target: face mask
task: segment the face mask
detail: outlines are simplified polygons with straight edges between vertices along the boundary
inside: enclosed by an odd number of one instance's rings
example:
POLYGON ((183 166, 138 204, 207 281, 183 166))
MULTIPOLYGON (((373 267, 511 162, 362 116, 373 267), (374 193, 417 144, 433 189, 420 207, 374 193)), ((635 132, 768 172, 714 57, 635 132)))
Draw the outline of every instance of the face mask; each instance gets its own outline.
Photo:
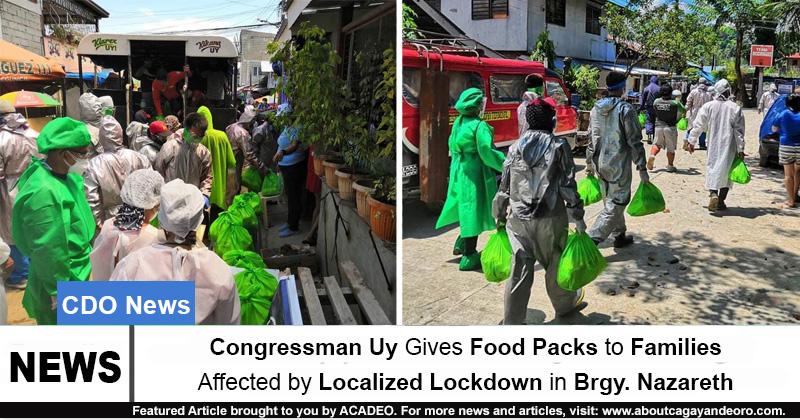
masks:
POLYGON ((200 142, 202 139, 194 137, 190 132, 188 129, 184 129, 183 133, 183 137, 187 142, 194 143, 200 142))
POLYGON ((76 174, 81 175, 88 169, 89 159, 80 159, 76 158, 72 152, 68 152, 75 161, 75 163, 70 166, 68 172, 76 174))

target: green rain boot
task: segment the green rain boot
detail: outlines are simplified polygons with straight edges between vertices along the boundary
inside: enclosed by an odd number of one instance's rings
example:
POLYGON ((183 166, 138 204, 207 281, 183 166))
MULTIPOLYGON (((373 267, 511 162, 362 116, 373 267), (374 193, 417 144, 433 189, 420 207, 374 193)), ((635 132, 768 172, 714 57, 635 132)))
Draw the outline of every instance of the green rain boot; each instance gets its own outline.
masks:
POLYGON ((466 255, 462 256, 459 266, 459 271, 472 271, 481 266, 480 257, 480 253, 476 252, 476 253, 470 255, 466 255))
POLYGON ((459 236, 456 241, 453 250, 453 255, 462 255, 466 251, 465 247, 466 245, 465 240, 460 236, 459 236))

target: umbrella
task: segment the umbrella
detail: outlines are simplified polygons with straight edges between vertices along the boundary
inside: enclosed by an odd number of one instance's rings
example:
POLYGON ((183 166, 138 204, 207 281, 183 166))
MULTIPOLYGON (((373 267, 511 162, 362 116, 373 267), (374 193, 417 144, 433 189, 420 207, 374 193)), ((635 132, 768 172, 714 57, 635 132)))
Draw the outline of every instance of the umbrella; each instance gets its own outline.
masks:
POLYGON ((49 95, 42 93, 27 91, 18 91, 12 92, 0 96, 0 100, 4 100, 10 102, 16 108, 43 107, 52 107, 63 105, 49 95))

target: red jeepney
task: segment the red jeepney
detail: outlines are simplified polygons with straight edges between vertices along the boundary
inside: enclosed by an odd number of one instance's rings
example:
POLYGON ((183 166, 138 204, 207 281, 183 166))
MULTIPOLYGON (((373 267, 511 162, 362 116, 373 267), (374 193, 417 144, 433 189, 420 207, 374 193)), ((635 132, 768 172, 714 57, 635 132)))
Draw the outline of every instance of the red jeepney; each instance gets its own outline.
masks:
POLYGON ((541 62, 480 57, 476 54, 467 55, 434 52, 405 43, 402 51, 403 79, 402 131, 403 157, 403 196, 407 198, 419 192, 419 147, 420 131, 419 96, 425 92, 420 92, 421 69, 429 66, 444 69, 449 75, 449 89, 450 121, 451 127, 458 114, 453 106, 464 89, 475 87, 488 94, 484 118, 494 129, 494 143, 499 148, 506 148, 518 140, 517 108, 526 89, 524 80, 527 75, 533 73, 541 75, 545 81, 545 96, 553 98, 557 105, 557 123, 555 134, 567 138, 571 146, 575 146, 576 124, 576 110, 570 106, 570 94, 557 73, 545 68, 541 62))

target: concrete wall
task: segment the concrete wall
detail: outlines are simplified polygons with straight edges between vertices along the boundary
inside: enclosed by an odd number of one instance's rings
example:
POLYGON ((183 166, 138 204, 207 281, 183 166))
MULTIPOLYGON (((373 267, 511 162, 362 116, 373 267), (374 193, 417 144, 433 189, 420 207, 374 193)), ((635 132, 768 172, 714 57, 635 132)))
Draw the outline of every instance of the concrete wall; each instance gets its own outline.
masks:
MULTIPOLYGON (((371 239, 369 222, 359 216, 354 202, 340 200, 339 194, 333 193, 324 199, 319 215, 318 238, 316 249, 317 255, 317 265, 320 276, 334 276, 341 282, 334 252, 334 244, 338 244, 337 249, 339 261, 351 260, 361 273, 367 285, 375 296, 381 307, 391 321, 396 323, 396 250, 394 244, 386 244, 378 238, 374 238, 389 281, 393 286, 390 292, 371 239), (339 220, 338 240, 336 238, 335 229, 337 221, 337 212, 333 200, 339 204, 339 212, 351 236, 348 239, 339 220)), ((322 196, 326 196, 331 190, 323 181, 322 186, 322 196)))
POLYGON ((41 1, 33 2, 29 0, 0 0, 0 38, 6 41, 21 47, 36 54, 43 55, 44 51, 42 35, 42 24, 41 1))
POLYGON ((509 0, 509 16, 505 19, 494 19, 472 20, 471 2, 463 0, 441 0, 441 13, 449 19, 470 37, 484 44, 490 48, 502 51, 529 51, 527 38, 528 32, 528 22, 526 18, 529 12, 536 12, 529 9, 529 0, 509 0))
MULTIPOLYGON (((606 42, 607 31, 602 27, 600 36, 588 33, 585 29, 586 9, 587 2, 599 8, 600 4, 584 0, 566 0, 566 26, 546 25, 550 32, 550 39, 554 42, 557 56, 600 61, 613 61, 614 55, 613 43, 606 42)), ((529 7, 534 13, 528 14, 528 48, 532 51, 539 33, 545 29, 545 0, 532 0, 529 7)))

